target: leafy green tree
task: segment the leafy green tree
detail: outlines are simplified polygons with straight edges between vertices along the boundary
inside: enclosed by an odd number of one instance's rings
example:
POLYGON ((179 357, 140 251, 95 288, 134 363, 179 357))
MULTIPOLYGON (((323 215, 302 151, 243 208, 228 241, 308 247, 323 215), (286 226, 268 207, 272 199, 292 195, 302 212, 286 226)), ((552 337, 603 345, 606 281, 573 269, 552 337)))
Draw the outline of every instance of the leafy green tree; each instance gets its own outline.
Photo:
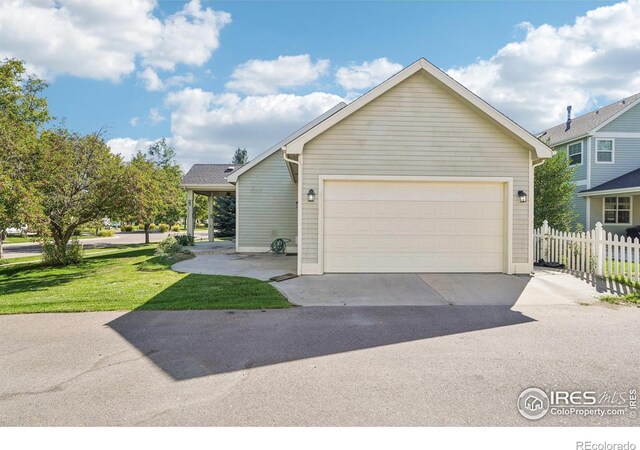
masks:
POLYGON ((45 238, 51 238, 55 247, 55 264, 67 265, 67 245, 75 230, 87 224, 105 217, 116 217, 128 208, 131 196, 127 188, 127 172, 120 156, 114 155, 104 141, 101 133, 95 133, 83 136, 60 127, 42 132, 38 142, 36 154, 33 159, 31 181, 39 194, 42 207, 42 219, 48 232, 45 238))
POLYGON ((2 258, 2 248, 6 235, 7 228, 28 224, 31 229, 38 229, 40 212, 40 201, 38 193, 29 181, 30 167, 38 137, 38 130, 50 119, 46 99, 40 95, 46 85, 44 81, 32 75, 28 75, 22 61, 14 59, 6 59, 0 62, 0 156, 0 218, 0 258, 2 258))
POLYGON ((146 154, 140 152, 133 158, 128 167, 130 184, 132 188, 132 196, 130 204, 130 209, 125 217, 129 220, 135 220, 144 224, 145 238, 145 243, 149 243, 150 224, 157 222, 166 222, 172 225, 179 220, 183 213, 185 201, 184 194, 179 185, 182 178, 182 173, 179 166, 174 162, 175 150, 163 139, 150 146, 146 154))
POLYGON ((217 196, 214 203, 214 226, 219 236, 227 237, 235 235, 235 206, 236 204, 234 195, 226 195, 222 196, 217 196))
POLYGON ((202 223, 208 220, 208 197, 203 195, 194 195, 194 207, 193 209, 196 222, 202 223))
POLYGON ((541 165, 535 168, 534 183, 534 226, 537 228, 541 226, 543 221, 547 220, 550 226, 561 231, 569 231, 577 215, 571 203, 575 190, 573 179, 574 169, 568 165, 568 160, 564 152, 559 152, 552 157, 548 159, 541 165))
POLYGON ((245 165, 248 161, 248 153, 246 149, 241 149, 238 147, 233 156, 232 160, 232 164, 240 164, 245 165))

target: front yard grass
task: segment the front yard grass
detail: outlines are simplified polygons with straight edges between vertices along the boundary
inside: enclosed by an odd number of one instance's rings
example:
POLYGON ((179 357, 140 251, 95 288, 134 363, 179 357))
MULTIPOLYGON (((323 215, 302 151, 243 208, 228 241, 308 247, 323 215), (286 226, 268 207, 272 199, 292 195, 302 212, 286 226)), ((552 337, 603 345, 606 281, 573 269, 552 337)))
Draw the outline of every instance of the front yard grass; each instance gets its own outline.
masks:
POLYGON ((39 262, 25 262, 21 264, 0 265, 0 314, 55 312, 71 312, 125 310, 196 310, 219 309, 258 309, 287 308, 292 306, 277 290, 266 282, 248 278, 210 275, 185 274, 172 271, 169 267, 179 260, 154 257, 155 245, 100 251, 89 255, 81 265, 62 267, 45 267, 39 262))

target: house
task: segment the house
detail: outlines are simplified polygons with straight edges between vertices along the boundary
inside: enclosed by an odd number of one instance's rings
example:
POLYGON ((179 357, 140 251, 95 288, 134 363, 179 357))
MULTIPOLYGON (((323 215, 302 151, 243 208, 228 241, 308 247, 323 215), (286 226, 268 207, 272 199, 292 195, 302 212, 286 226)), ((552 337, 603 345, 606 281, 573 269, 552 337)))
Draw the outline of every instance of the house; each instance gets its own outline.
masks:
POLYGON ((566 154, 570 165, 575 168, 574 177, 576 188, 573 204, 578 216, 576 222, 586 230, 593 228, 597 222, 602 222, 605 230, 612 233, 624 235, 626 229, 633 225, 640 225, 640 131, 640 93, 626 98, 553 127, 540 134, 539 138, 555 150, 566 154))
POLYGON ((532 268, 533 167, 552 155, 551 149, 427 61, 420 59, 351 103, 338 105, 229 175, 226 180, 236 188, 236 248, 238 252, 263 252, 277 238, 291 239, 288 250, 297 253, 297 274, 317 274, 341 272, 486 272, 529 273, 532 268))
POLYGON ((213 207, 216 196, 227 195, 233 195, 237 187, 229 182, 225 178, 235 170, 242 166, 238 164, 194 164, 183 178, 180 186, 187 191, 187 208, 189 212, 187 215, 187 226, 188 234, 193 236, 195 227, 193 210, 194 204, 194 195, 205 195, 208 199, 208 241, 214 241, 213 212, 213 207))

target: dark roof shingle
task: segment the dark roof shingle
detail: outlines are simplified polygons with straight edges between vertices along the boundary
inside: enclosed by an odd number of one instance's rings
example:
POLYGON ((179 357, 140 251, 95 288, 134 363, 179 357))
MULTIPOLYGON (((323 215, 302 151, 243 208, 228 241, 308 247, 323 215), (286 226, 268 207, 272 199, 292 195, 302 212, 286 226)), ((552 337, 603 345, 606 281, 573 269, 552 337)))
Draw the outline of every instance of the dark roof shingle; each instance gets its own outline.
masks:
POLYGON ((596 192, 631 188, 640 187, 640 168, 639 168, 597 186, 593 188, 586 190, 581 191, 581 193, 596 193, 596 192))
POLYGON ((183 178, 182 183, 184 185, 202 185, 225 184, 229 184, 226 179, 233 171, 242 166, 239 164, 194 164, 183 178))
POLYGON ((574 138, 578 138, 585 135, 598 126, 605 122, 635 101, 640 99, 640 93, 638 93, 618 101, 572 119, 570 129, 566 131, 566 121, 547 130, 537 135, 545 143, 549 138, 549 145, 553 146, 560 142, 564 142, 574 138))

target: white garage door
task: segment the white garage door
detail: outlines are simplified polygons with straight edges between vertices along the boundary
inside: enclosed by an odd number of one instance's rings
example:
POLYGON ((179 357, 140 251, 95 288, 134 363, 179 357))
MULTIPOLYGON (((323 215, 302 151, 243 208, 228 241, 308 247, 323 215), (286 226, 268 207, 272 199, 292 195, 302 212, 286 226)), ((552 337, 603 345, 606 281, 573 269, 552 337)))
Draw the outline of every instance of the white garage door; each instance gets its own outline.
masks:
POLYGON ((504 183, 468 182, 355 181, 325 180, 323 212, 324 272, 504 272, 505 222, 504 183))

